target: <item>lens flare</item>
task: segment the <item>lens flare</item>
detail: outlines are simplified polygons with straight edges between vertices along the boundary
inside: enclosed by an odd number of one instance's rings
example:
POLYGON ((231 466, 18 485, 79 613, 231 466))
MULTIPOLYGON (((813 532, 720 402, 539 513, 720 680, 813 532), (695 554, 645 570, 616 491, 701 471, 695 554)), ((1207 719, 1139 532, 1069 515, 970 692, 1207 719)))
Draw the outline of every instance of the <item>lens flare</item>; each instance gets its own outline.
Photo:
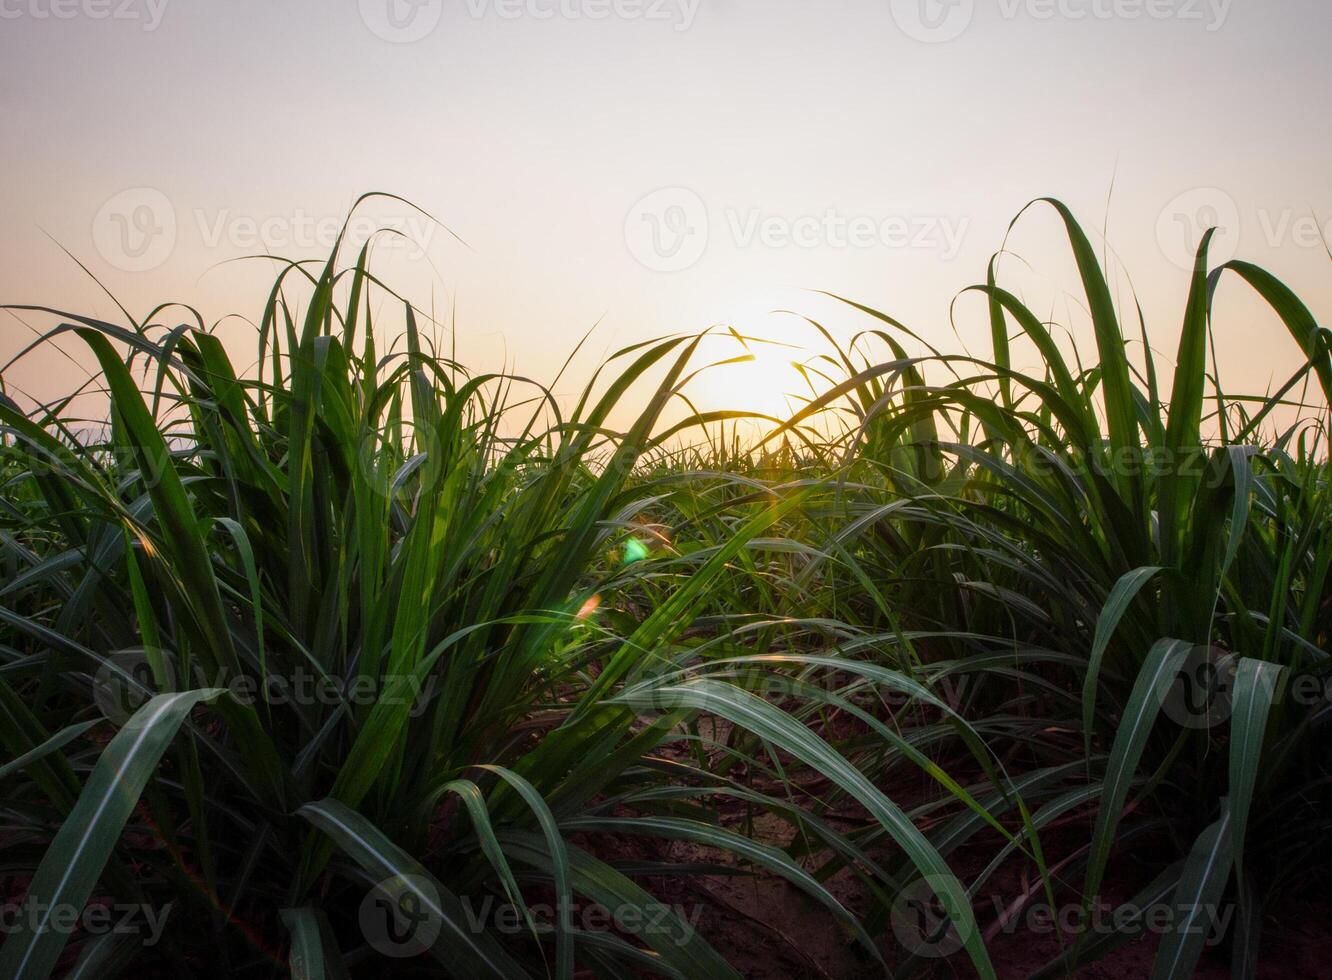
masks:
POLYGON ((642 541, 635 537, 632 537, 627 540, 624 550, 624 564, 628 565, 645 559, 648 555, 648 548, 642 541))

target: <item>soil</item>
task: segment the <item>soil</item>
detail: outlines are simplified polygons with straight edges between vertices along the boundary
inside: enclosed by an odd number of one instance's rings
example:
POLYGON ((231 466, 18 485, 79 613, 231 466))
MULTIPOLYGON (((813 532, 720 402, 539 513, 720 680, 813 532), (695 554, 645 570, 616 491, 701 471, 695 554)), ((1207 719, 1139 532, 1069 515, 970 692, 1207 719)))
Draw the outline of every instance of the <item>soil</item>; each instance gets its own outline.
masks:
MULTIPOLYGON (((687 882, 657 877, 643 884, 668 904, 701 904, 698 931, 745 977, 754 980, 846 980, 884 976, 884 972, 832 915, 794 886, 770 874, 698 876, 687 882)), ((1266 908, 1258 980, 1332 978, 1332 892, 1286 896, 1266 908)), ((977 906, 977 915, 1000 980, 1021 980, 1046 965, 1062 951, 1058 932, 1028 911, 1005 929, 996 924, 1000 909, 1036 887, 1022 877, 1020 858, 995 871, 987 889, 995 897, 977 906)), ((1109 903, 1128 901, 1167 863, 1168 849, 1145 840, 1111 861, 1102 891, 1109 903)), ((629 838, 612 842, 600 836, 591 849, 609 861, 648 857, 666 861, 735 864, 720 853, 681 843, 629 838)), ((1160 936, 1150 932, 1113 950, 1074 975, 1089 980, 1149 978, 1160 936)), ((1051 866, 1086 843, 1092 828, 1090 814, 1086 821, 1041 836, 1051 866)), ((950 865, 965 882, 980 872, 996 852, 993 840, 980 839, 948 856, 950 865)), ((928 978, 972 978, 977 976, 964 951, 918 963, 921 976, 928 978)), ((867 912, 870 902, 854 876, 845 871, 825 884, 852 912, 867 912)), ((1231 969, 1225 944, 1212 944, 1204 953, 1194 976, 1203 980, 1230 980, 1231 969)), ((785 822, 769 817, 755 821, 754 835, 778 847, 789 843, 791 831, 785 822)), ((905 957, 888 928, 878 941, 879 953, 891 968, 905 957)), ((865 823, 868 817, 853 806, 824 819, 847 828, 865 823)), ((738 830, 747 813, 741 808, 722 812, 721 823, 738 830)), ((928 788, 923 785, 894 793, 900 804, 928 788)), ((871 855, 887 863, 892 853, 871 855)))
MULTIPOLYGON (((680 877, 646 876, 637 880, 660 901, 697 915, 696 928, 744 977, 757 980, 849 980, 884 976, 883 968, 826 909, 780 878, 739 868, 728 854, 690 844, 645 837, 600 834, 574 841, 608 862, 662 861, 735 868, 736 873, 680 877)), ((1288 894, 1266 908, 1258 979, 1332 978, 1332 890, 1312 894, 1288 894)), ((985 890, 994 897, 977 904, 977 915, 1000 980, 1021 980, 1048 963, 1061 949, 1058 935, 1025 912, 1006 928, 996 924, 1000 911, 1035 888, 1023 875, 1021 859, 997 869, 985 890)), ((1167 859, 1168 849, 1142 840, 1110 862, 1103 893, 1110 902, 1125 901, 1147 883, 1167 859)), ((1090 980, 1149 977, 1160 937, 1149 934, 1116 949, 1075 975, 1090 980)), ((721 824, 782 848, 792 843, 790 825, 770 815, 755 816, 739 804, 720 802, 717 810, 721 824)), ((1047 859, 1053 866, 1085 844, 1090 830, 1090 817, 1041 835, 1047 859)), ((995 839, 980 838, 947 856, 951 866, 965 882, 981 872, 995 852, 995 839)), ((865 914, 873 905, 860 882, 846 870, 824 884, 852 913, 865 914)), ((962 952, 917 962, 922 977, 971 979, 977 975, 962 952)), ((1231 973, 1224 945, 1206 950, 1195 976, 1204 980, 1229 980, 1231 973)), ((869 816, 852 804, 823 818, 839 830, 869 824, 869 816)), ((879 954, 891 967, 901 964, 905 954, 886 927, 876 942, 879 954)), ((893 797, 906 807, 932 790, 925 784, 908 784, 894 784, 893 797)), ((26 880, 10 878, 0 887, 0 899, 17 902, 26 889, 26 880)), ((887 847, 871 856, 887 865, 894 855, 887 847)), ((149 969, 134 972, 142 980, 164 975, 149 969)), ((812 781, 803 787, 812 792, 826 791, 827 785, 812 781)), ((727 731, 721 726, 712 736, 723 742, 727 731)), ((765 790, 779 796, 784 788, 772 785, 765 790)), ((72 948, 62 962, 62 968, 73 962, 72 948)))
MULTIPOLYGON (((849 980, 884 976, 883 972, 828 912, 795 887, 770 875, 700 877, 686 884, 674 879, 655 879, 645 885, 664 901, 690 908, 692 903, 702 904, 698 931, 745 977, 754 980, 849 980)), ((1286 980, 1290 978, 1332 978, 1332 900, 1296 896, 1267 909, 1258 980, 1286 980)), ((1060 952, 1060 942, 1052 930, 1015 927, 987 937, 987 946, 1001 980, 1021 980, 1045 965, 1060 952)), ((1118 948, 1075 974, 1088 980, 1117 980, 1150 977, 1159 936, 1147 934, 1118 948)), ((923 964, 921 976, 932 978, 971 978, 976 976, 964 952, 923 964)), ((1223 947, 1206 951, 1194 976, 1203 980, 1229 980, 1232 971, 1223 947)), ((1104 892, 1109 900, 1126 899, 1142 883, 1140 875, 1111 870, 1104 892)), ((717 854, 674 843, 653 853, 658 859, 726 862, 717 854)), ((864 896, 847 874, 829 881, 829 889, 854 911, 865 906, 864 896)), ((644 844, 636 839, 608 846, 604 838, 597 849, 601 857, 611 860, 643 857, 644 844)), ((1022 884, 1015 873, 1001 871, 994 878, 999 893, 1019 895, 1022 884)), ((904 958, 888 931, 888 940, 880 940, 879 951, 891 967, 904 958)), ((956 860, 951 863, 964 879, 985 862, 956 860)), ((978 908, 982 929, 994 921, 994 909, 978 908)))

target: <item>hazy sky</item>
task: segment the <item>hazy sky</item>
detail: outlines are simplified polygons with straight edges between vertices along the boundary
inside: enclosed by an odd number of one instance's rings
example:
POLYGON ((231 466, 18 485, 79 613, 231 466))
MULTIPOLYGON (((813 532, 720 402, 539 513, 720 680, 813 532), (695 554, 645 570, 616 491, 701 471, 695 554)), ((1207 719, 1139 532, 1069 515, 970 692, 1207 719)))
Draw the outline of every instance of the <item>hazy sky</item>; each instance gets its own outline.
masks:
MULTIPOLYGON (((1170 358, 1187 285, 1180 266, 1207 219, 1226 225, 1221 248, 1266 265, 1299 291, 1324 321, 1332 307, 1325 238, 1332 218, 1332 137, 1328 123, 1332 5, 1324 0, 326 0, 0 0, 0 122, 4 131, 0 216, 0 302, 45 304, 115 319, 115 307, 60 249, 80 258, 137 316, 168 299, 194 304, 211 321, 232 313, 257 317, 270 268, 225 260, 262 251, 307 258, 326 252, 334 226, 360 191, 394 191, 438 217, 466 242, 465 247, 393 202, 366 207, 367 220, 404 230, 423 247, 384 244, 379 271, 425 307, 456 308, 458 350, 478 369, 509 365, 545 377, 595 322, 593 356, 642 338, 722 322, 792 340, 806 336, 765 312, 780 306, 822 316, 844 337, 862 322, 805 289, 839 292, 893 314, 943 346, 985 348, 985 313, 975 298, 957 305, 955 340, 948 307, 958 290, 981 279, 1013 216, 1034 196, 1062 197, 1117 256, 1117 287, 1137 289, 1159 348, 1170 358)), ((1051 212, 1035 209, 1020 222, 1001 276, 1040 311, 1083 332, 1070 263, 1051 212)), ((1220 343, 1224 375, 1235 387, 1277 385, 1300 363, 1292 345, 1238 286, 1224 291, 1220 343)), ((8 385, 49 398, 77 380, 72 363, 49 351, 6 373, 8 385)), ((771 406, 771 375, 732 375, 707 395, 771 406)), ((3 318, 0 355, 5 361, 32 336, 24 321, 3 318)), ((221 327, 241 362, 254 340, 238 320, 221 327)))

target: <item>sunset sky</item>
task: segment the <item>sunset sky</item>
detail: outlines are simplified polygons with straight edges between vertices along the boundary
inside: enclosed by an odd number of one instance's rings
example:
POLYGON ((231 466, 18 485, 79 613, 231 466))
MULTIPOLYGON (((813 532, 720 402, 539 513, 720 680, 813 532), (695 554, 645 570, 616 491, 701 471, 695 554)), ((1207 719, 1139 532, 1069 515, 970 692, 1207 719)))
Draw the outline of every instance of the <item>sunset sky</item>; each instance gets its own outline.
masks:
MULTIPOLYGON (((263 251, 301 259, 323 255, 355 196, 375 189, 401 195, 445 223, 457 239, 392 200, 364 206, 365 224, 401 229, 415 244, 385 239, 376 257, 380 274, 424 308, 456 316, 458 352, 469 366, 551 376, 577 339, 595 325, 587 362, 642 338, 723 323, 788 342, 813 342, 779 307, 821 317, 843 338, 864 321, 810 290, 830 290, 892 314, 940 345, 985 351, 987 328, 979 300, 953 296, 978 280, 1022 205, 1043 194, 1061 197, 1108 246, 1123 302, 1134 288, 1167 358, 1183 308, 1188 253, 1207 221, 1223 224, 1219 250, 1259 262, 1288 282, 1325 322, 1332 305, 1325 240, 1332 220, 1332 136, 1325 113, 1332 87, 1332 6, 1324 0, 648 0, 0 0, 0 120, 5 132, 0 204, 0 302, 41 304, 123 321, 114 304, 62 249, 68 249, 137 317, 167 300, 192 304, 210 321, 258 314, 274 267, 226 260, 263 251)), ((1088 343, 1071 263, 1052 212, 1035 209, 1017 225, 1000 276, 1088 343)), ((1275 320, 1232 285, 1217 327, 1223 378, 1233 388, 1275 388, 1301 361, 1275 320)), ((703 383, 703 401, 774 409, 789 378, 772 363, 703 383)), ((51 399, 83 380, 74 363, 47 349, 4 372, 10 391, 51 399)), ((28 314, 4 317, 0 355, 6 361, 51 321, 28 314)), ((239 353, 254 343, 248 328, 233 320, 218 328, 239 353)))

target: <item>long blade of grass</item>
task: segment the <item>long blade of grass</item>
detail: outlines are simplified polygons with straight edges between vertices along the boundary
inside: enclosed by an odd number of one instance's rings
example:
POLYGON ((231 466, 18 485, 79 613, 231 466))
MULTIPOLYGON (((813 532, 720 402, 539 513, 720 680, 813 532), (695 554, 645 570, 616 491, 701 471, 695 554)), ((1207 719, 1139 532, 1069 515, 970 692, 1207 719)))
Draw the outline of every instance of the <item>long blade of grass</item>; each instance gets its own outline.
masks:
POLYGON ((715 714, 764 739, 810 765, 859 801, 886 829, 931 886, 954 925, 979 975, 994 979, 995 973, 965 890, 939 853, 898 807, 841 754, 785 712, 750 693, 721 682, 700 678, 676 685, 632 688, 614 699, 639 707, 687 708, 715 714))
POLYGON ((392 880, 404 891, 410 893, 441 930, 441 940, 434 943, 428 952, 449 974, 466 980, 482 976, 527 980, 529 975, 505 952, 491 935, 470 928, 466 912, 460 899, 436 880, 421 865, 388 839, 376 826, 360 814, 333 798, 303 805, 297 812, 326 834, 352 859, 376 879, 392 880), (419 881, 429 881, 434 893, 419 886, 419 881))
POLYGON ((1124 710, 1109 756, 1100 807, 1092 837, 1084 890, 1084 902, 1091 903, 1097 898, 1128 792, 1153 726, 1162 708, 1167 692, 1192 649, 1192 645, 1179 640, 1163 639, 1157 641, 1148 652, 1124 710))
POLYGON ((1084 745, 1086 753, 1090 757, 1097 691, 1100 680, 1100 669, 1104 654, 1122 618, 1139 592, 1162 568, 1158 566, 1149 566, 1128 571, 1115 583, 1097 619, 1092 646, 1089 656, 1082 690, 1084 745))
POLYGON ((52 840, 29 886, 26 901, 40 904, 40 914, 31 922, 20 921, 0 950, 0 974, 20 980, 48 977, 70 935, 50 927, 51 915, 60 908, 83 909, 129 817, 162 756, 191 709, 224 693, 220 688, 181 693, 158 695, 142 706, 108 744, 93 769, 77 803, 52 840))
POLYGON ((1185 862, 1173 899, 1174 918, 1171 929, 1163 936, 1153 965, 1152 980, 1188 980, 1192 977, 1205 944, 1209 926, 1215 928, 1219 920, 1219 902, 1230 874, 1232 863, 1232 841, 1229 811, 1200 834, 1185 862))
POLYGON ((1232 840, 1237 874, 1242 877, 1245 839, 1249 815, 1263 759, 1262 751, 1268 719, 1283 670, 1283 666, 1246 657, 1240 659, 1233 683, 1230 744, 1229 749, 1229 795, 1230 835, 1232 840))

